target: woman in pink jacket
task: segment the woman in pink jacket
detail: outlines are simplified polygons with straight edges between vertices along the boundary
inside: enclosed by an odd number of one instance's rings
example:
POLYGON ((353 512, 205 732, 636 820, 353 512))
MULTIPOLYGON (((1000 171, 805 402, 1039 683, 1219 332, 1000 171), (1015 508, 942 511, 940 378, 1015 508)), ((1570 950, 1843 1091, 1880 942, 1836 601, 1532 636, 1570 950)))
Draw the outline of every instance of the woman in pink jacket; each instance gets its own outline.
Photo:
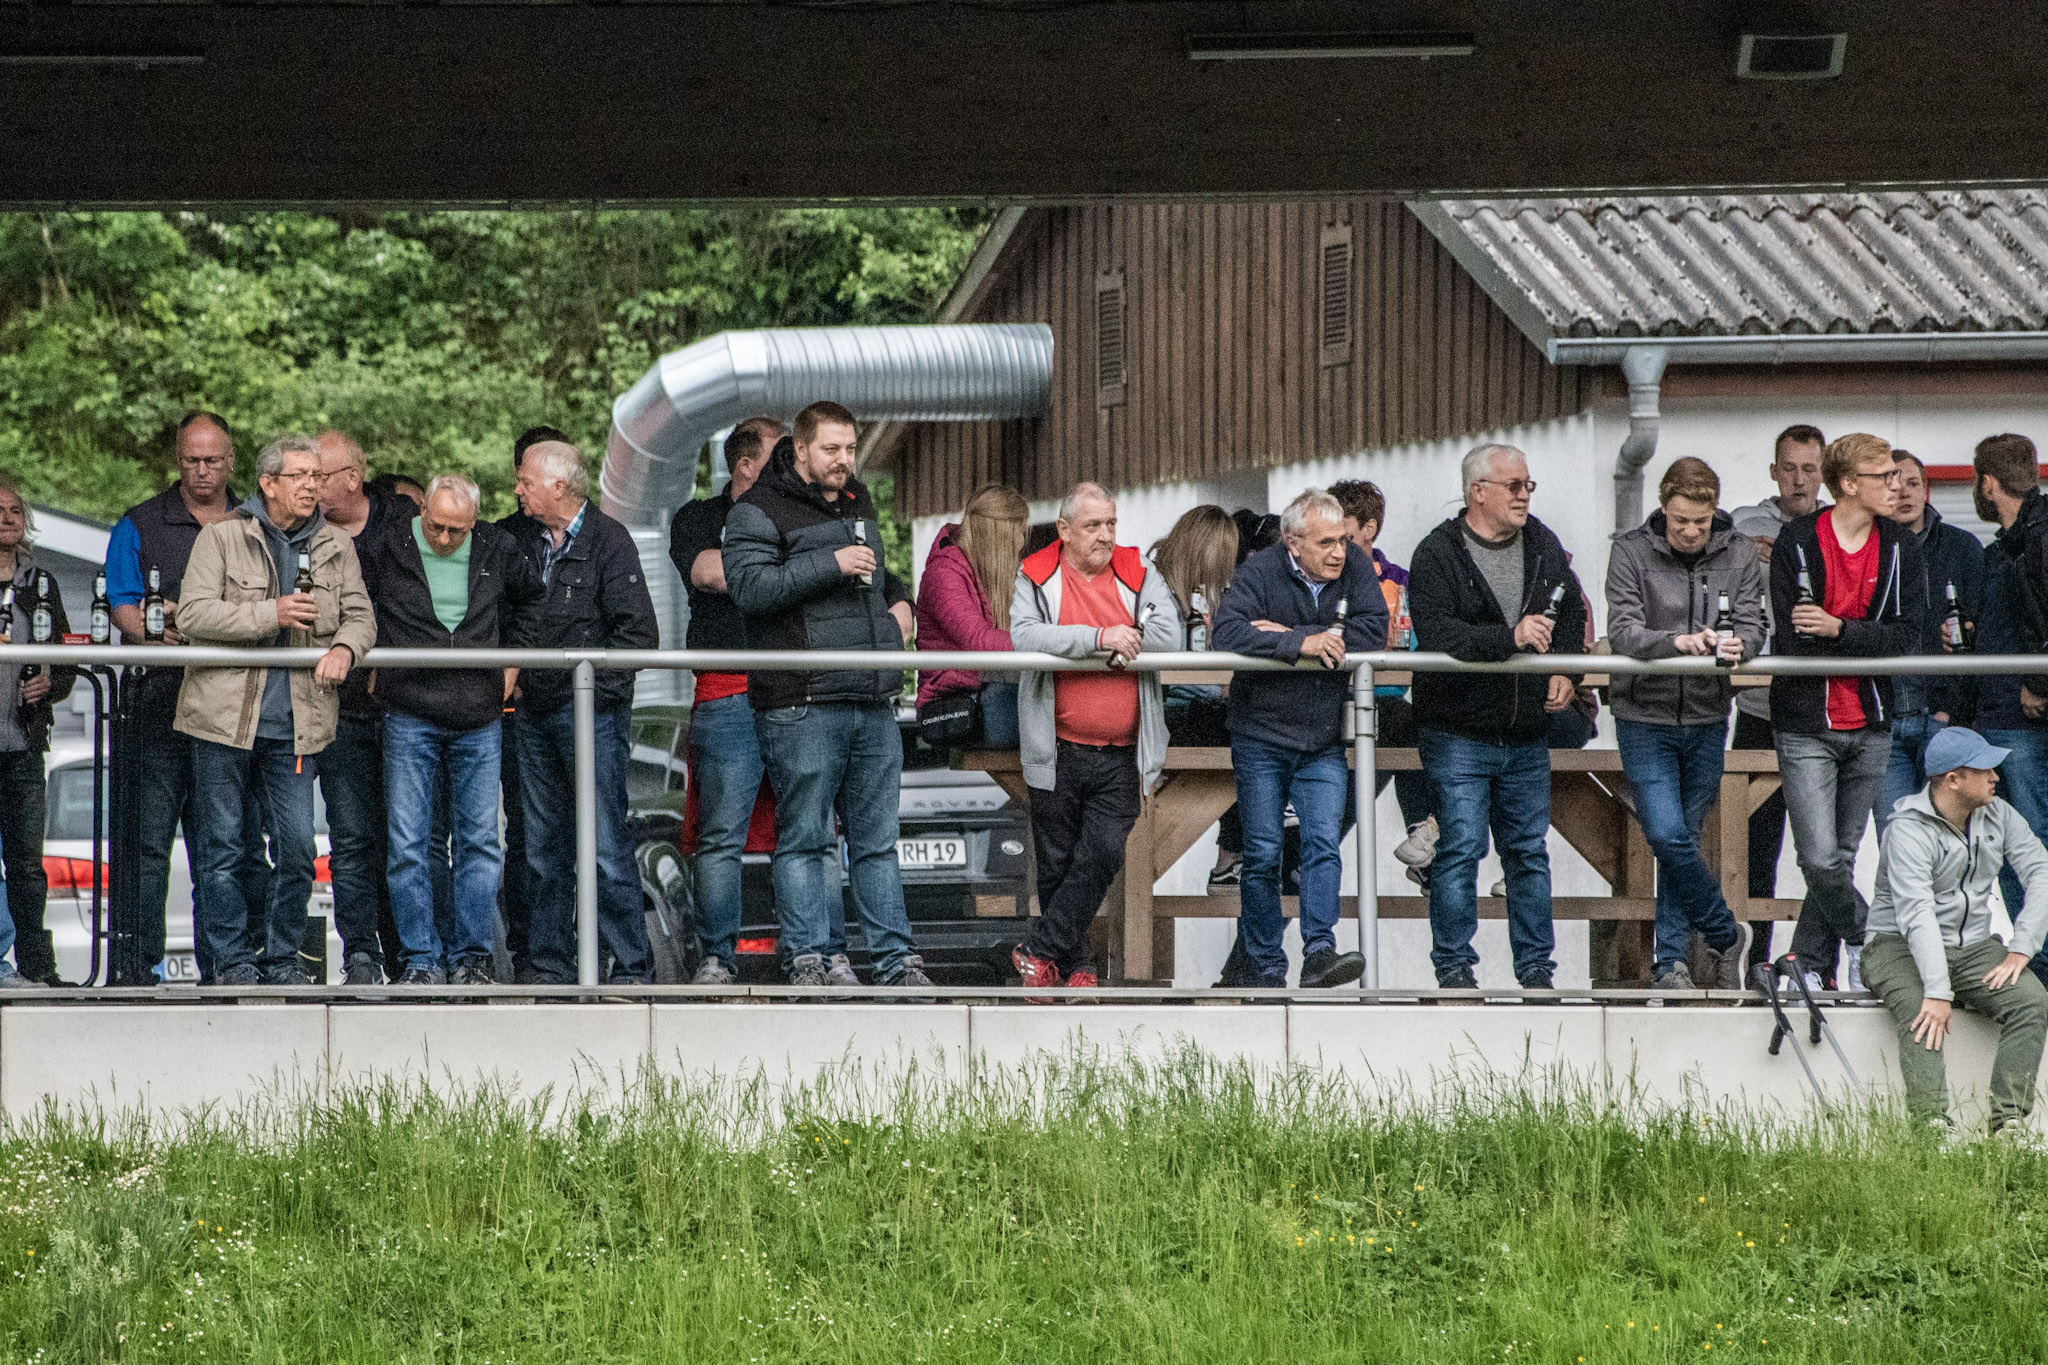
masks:
MULTIPOLYGON (((919 583, 916 639, 919 650, 1011 651, 1009 632, 1011 593, 1027 531, 1028 504, 1018 491, 1003 485, 986 485, 971 497, 961 522, 945 526, 934 543, 919 583)), ((928 738, 939 735, 937 742, 988 748, 1013 748, 1018 744, 1016 674, 944 669, 920 671, 916 705, 928 738), (978 721, 963 725, 964 702, 978 699, 978 721)))

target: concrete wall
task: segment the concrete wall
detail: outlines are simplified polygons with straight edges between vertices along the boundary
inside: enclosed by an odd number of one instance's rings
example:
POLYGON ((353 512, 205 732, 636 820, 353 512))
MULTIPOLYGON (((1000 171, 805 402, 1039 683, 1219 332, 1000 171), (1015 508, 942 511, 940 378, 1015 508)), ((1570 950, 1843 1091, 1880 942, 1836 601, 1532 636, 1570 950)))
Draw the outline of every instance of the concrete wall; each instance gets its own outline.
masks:
MULTIPOLYGON (((13 1005, 0 1010, 0 1110, 17 1122, 54 1105, 61 1111, 168 1116, 391 1079, 424 1081, 445 1092, 489 1080, 523 1094, 614 1096, 643 1069, 694 1083, 765 1081, 772 1089, 823 1084, 864 1111, 884 1106, 912 1072, 943 1086, 977 1075, 1012 1076, 1036 1060, 1082 1051, 1157 1059, 1187 1045, 1269 1075, 1297 1066, 1343 1076, 1370 1093, 1427 1095, 1438 1088, 1566 1085, 1658 1105, 1688 1101, 1799 1115, 1813 1102, 1793 1052, 1804 1050, 1824 1089, 1843 1098, 1886 1096, 1896 1075, 1894 1032, 1884 1011, 1869 1007, 1832 1008, 1828 1015, 1863 1084, 1853 1088, 1832 1052, 1795 1038, 1776 1059, 1765 1054, 1771 1019, 1762 1008, 1596 1006, 1364 1005, 1360 1004, 1027 1006, 1022 1004, 284 1005, 13 1005)), ((1962 1014, 1948 1052, 1961 1115, 1976 1114, 1974 1091, 1988 1078, 1993 1031, 1985 1020, 1962 1014)))

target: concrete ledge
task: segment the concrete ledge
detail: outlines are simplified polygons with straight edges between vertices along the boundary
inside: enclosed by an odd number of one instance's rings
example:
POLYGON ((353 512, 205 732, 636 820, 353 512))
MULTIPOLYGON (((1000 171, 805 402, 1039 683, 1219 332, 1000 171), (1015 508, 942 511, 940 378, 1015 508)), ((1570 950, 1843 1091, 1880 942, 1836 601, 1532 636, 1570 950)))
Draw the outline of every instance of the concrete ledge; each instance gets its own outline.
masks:
POLYGON ((48 1102, 68 1110, 165 1115, 226 1104, 317 1081, 326 1064, 328 1011, 324 1006, 53 1006, 0 1010, 0 1109, 15 1122, 35 1114, 48 1102))
MULTIPOLYGON (((390 1079, 454 1090, 488 1080, 520 1094, 613 1096, 645 1070, 680 1081, 764 1084, 770 1096, 828 1079, 828 1098, 867 1113, 886 1108, 909 1078, 944 1085, 964 1081, 976 1067, 1006 1072, 1075 1052, 1158 1063, 1188 1047, 1268 1075, 1293 1066, 1333 1073, 1375 1095, 1496 1092, 1506 1085, 1798 1115, 1814 1103, 1797 1058, 1804 1055, 1830 1097, 1863 1102, 1896 1094, 1897 1041, 1882 1009, 1838 1006, 1826 1012, 1861 1082, 1852 1088, 1832 1050, 1805 1042, 1804 1023, 1776 1058, 1767 1054, 1772 1016, 1761 1008, 1606 1005, 1126 1004, 1086 1005, 791 1003, 720 1004, 12 1005, 0 1010, 0 1110, 17 1122, 45 1108, 176 1117, 205 1107, 390 1079)), ((1996 1038, 1990 1021, 1960 1013, 1946 1053, 1959 1120, 1978 1117, 1996 1038)))

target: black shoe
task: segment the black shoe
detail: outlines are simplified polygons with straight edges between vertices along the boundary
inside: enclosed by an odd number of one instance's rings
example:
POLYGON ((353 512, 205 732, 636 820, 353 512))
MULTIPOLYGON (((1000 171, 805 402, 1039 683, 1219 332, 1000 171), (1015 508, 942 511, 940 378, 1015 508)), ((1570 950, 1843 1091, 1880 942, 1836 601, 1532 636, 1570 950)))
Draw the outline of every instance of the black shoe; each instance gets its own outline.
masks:
POLYGON ((411 967, 406 970, 397 984, 408 986, 438 986, 447 984, 446 974, 438 967, 429 968, 411 967))
POLYGON ((343 985, 352 986, 371 986, 384 984, 385 978, 382 964, 368 952, 358 952, 348 956, 343 985))
POLYGON ((1218 868, 1213 868, 1208 876, 1208 885, 1212 887, 1238 887, 1242 885, 1242 873, 1243 865, 1241 859, 1218 868))
POLYGON ((309 974, 296 961, 265 969, 262 974, 263 984, 277 986, 305 986, 314 984, 309 974))
POLYGON ((450 984, 460 986, 483 986, 495 984, 490 958, 478 956, 461 959, 449 976, 450 984))
POLYGON ((1259 974, 1244 950, 1241 938, 1234 936, 1231 948, 1215 986, 1224 989, 1240 989, 1260 986, 1259 974))
POLYGON ((1444 990, 1474 990, 1478 988, 1475 974, 1470 967, 1461 967, 1438 973, 1438 988, 1444 990))
POLYGON ((1553 990, 1553 974, 1547 970, 1539 970, 1517 978, 1519 986, 1526 990, 1553 990))
POLYGON ((262 975, 254 964, 245 963, 229 967, 218 976, 218 984, 225 987, 244 987, 264 984, 262 975))
POLYGON ((1355 982, 1362 977, 1365 966, 1363 956, 1359 952, 1338 953, 1333 949, 1319 949, 1304 956, 1300 977, 1300 988, 1313 989, 1339 986, 1355 982))

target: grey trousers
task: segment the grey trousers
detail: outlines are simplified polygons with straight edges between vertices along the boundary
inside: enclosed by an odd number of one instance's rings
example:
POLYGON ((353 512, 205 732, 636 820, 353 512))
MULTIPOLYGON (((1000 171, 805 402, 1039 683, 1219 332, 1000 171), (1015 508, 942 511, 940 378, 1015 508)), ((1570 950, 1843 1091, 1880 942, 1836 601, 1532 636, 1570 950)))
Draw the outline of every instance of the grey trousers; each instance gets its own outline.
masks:
POLYGON ((1888 728, 1869 726, 1857 730, 1804 734, 1776 732, 1775 741, 1787 814, 1807 891, 1791 946, 1803 969, 1831 981, 1842 945, 1862 945, 1867 906, 1853 884, 1854 860, 1886 775, 1892 745, 1888 728))

